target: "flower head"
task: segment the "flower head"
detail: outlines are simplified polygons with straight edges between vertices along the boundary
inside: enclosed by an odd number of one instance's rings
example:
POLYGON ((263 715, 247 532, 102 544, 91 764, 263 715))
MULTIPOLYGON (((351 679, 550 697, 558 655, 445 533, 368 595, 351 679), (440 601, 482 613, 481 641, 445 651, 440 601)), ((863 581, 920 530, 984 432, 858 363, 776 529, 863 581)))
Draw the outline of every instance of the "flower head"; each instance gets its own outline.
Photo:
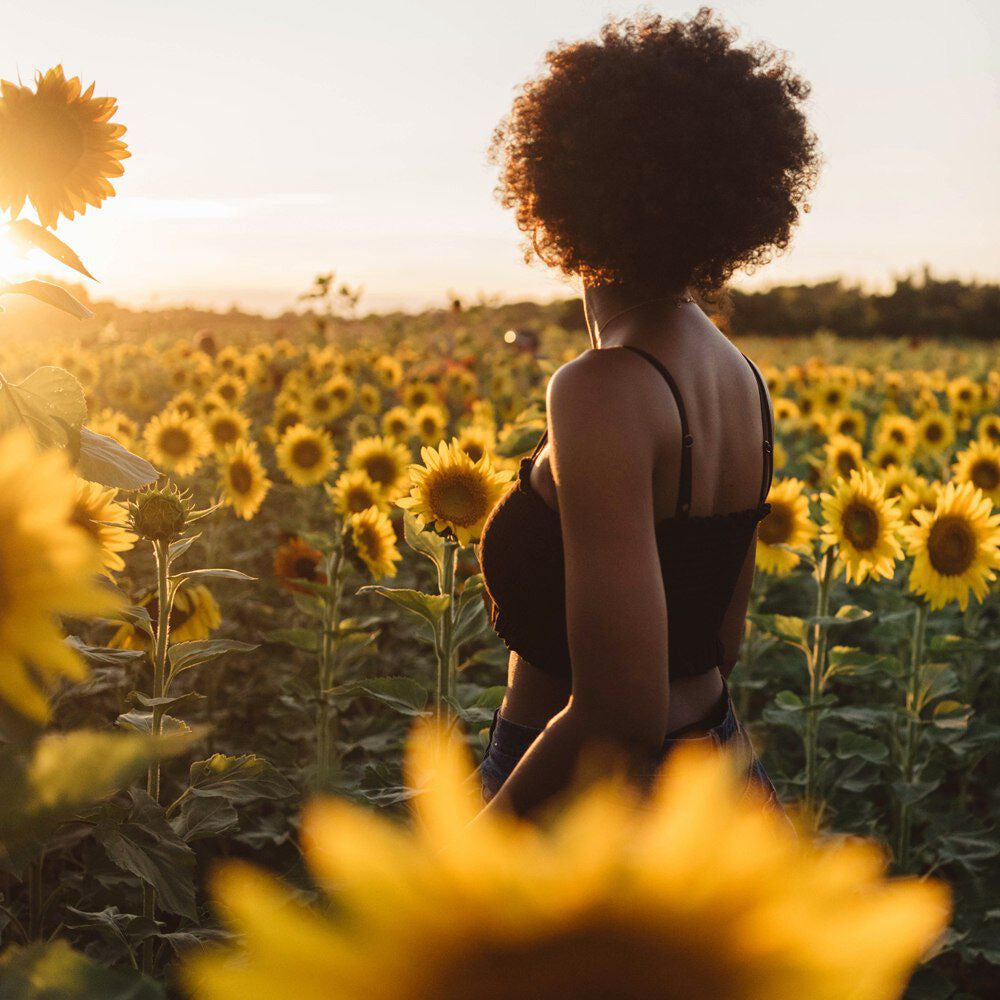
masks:
POLYGON ((396 576, 396 563, 401 561, 402 557, 397 548, 395 531, 386 513, 374 505, 350 517, 351 538, 358 555, 374 579, 396 576))

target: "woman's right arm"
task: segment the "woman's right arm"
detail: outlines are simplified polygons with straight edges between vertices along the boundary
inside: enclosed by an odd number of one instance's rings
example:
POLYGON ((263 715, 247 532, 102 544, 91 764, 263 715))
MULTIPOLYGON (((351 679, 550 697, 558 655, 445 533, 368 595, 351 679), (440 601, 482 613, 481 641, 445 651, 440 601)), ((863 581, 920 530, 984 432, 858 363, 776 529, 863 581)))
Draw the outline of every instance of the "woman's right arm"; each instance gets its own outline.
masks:
POLYGON ((748 604, 755 572, 755 561, 757 538, 757 533, 755 529, 730 602, 723 619, 720 635, 724 650, 724 658, 720 669, 723 677, 728 678, 739 659, 740 648, 745 634, 748 604))

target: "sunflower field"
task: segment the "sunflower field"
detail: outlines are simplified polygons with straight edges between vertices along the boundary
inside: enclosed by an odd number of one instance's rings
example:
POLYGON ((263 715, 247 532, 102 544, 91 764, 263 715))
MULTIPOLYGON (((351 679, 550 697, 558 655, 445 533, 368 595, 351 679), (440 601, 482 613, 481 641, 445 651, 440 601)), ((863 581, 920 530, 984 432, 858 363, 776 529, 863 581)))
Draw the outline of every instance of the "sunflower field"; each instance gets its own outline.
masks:
MULTIPOLYGON (((0 998, 501 998, 534 983, 532 996, 963 998, 991 996, 1000 970, 1000 834, 997 830, 1000 727, 1000 372, 989 344, 748 337, 738 344, 764 371, 776 413, 775 476, 757 546, 757 571, 741 659, 730 680, 739 711, 800 832, 796 843, 740 802, 722 765, 690 753, 669 762, 652 809, 630 824, 634 804, 613 780, 596 785, 543 830, 499 820, 463 837, 480 804, 474 772, 505 687, 508 651, 490 628, 475 544, 485 521, 543 430, 546 380, 587 345, 554 321, 526 348, 488 306, 351 320, 311 312, 291 323, 220 322, 217 329, 100 322, 63 285, 34 278, 4 285, 3 292, 77 318, 72 332, 20 337, 16 312, 0 322, 0 998)), ((4 83, 0 97, 0 199, 10 240, 88 278, 87 267, 54 231, 58 221, 101 206, 128 155, 114 106, 56 68, 27 86, 4 83), (79 116, 84 151, 67 160, 64 109, 79 116)))

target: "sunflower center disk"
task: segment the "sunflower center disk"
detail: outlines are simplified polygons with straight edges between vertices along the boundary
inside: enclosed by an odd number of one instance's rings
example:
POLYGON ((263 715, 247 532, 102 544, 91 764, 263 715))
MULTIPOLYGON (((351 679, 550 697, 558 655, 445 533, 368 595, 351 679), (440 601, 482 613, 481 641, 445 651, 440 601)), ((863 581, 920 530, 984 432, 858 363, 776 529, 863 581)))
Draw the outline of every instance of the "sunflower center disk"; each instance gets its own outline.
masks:
POLYGON ((845 509, 842 520, 845 537, 857 550, 866 551, 873 548, 877 543, 879 535, 879 517, 876 511, 867 505, 854 502, 845 509))
POLYGON ((967 570, 974 560, 976 549, 976 540, 967 522, 960 517, 942 517, 933 526, 928 537, 928 556, 931 564, 938 573, 945 576, 960 576, 967 570))
POLYGON ((993 461, 984 460, 975 463, 972 467, 970 477, 975 486, 982 489, 986 492, 993 492, 1000 484, 1000 467, 993 461))
POLYGON ((180 428, 166 428, 160 436, 160 447, 163 452, 172 456, 184 456, 191 450, 192 442, 187 432, 180 428))
POLYGON ((253 484, 253 475, 250 469, 242 462, 235 462, 231 467, 229 473, 230 483, 234 491, 238 493, 244 494, 249 492, 253 484))
POLYGON ((486 497, 479 483, 471 478, 450 475, 439 479, 429 486, 429 506, 436 517, 464 526, 474 524, 483 516, 486 503, 486 497))
POLYGON ((771 511, 760 523, 758 530, 758 538, 766 544, 772 545, 787 543, 791 535, 793 523, 791 512, 788 508, 783 506, 773 505, 771 511))
POLYGON ((37 184, 59 181, 71 173, 79 163, 85 148, 81 128, 71 113, 58 107, 44 106, 42 102, 36 102, 36 106, 17 123, 17 141, 9 143, 8 153, 15 171, 37 184))
POLYGON ((315 442, 310 440, 304 440, 295 444, 291 456, 294 463, 298 466, 304 468, 311 468, 318 464, 322 456, 321 450, 315 442))

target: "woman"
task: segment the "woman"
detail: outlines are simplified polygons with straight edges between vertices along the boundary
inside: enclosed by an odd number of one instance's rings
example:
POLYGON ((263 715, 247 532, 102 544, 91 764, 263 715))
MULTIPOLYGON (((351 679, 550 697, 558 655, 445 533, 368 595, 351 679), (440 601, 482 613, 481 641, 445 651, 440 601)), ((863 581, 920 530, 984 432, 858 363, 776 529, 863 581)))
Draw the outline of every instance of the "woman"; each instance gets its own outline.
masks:
POLYGON ((524 86, 494 137, 491 153, 501 169, 500 194, 538 258, 581 281, 591 348, 560 368, 547 385, 547 429, 483 531, 480 555, 491 622, 510 649, 507 692, 492 721, 490 746, 480 769, 486 811, 504 809, 528 817, 572 783, 585 746, 596 741, 614 749, 636 783, 645 788, 665 754, 683 738, 743 749, 749 786, 756 785, 779 808, 774 790, 734 714, 726 680, 738 659, 753 575, 757 526, 770 509, 766 499, 772 476, 773 411, 760 371, 711 322, 689 294, 715 292, 737 268, 760 264, 785 247, 818 169, 817 142, 800 108, 810 89, 769 47, 736 48, 735 34, 704 7, 688 22, 648 16, 606 23, 597 40, 560 45, 547 54, 545 73, 524 86))

